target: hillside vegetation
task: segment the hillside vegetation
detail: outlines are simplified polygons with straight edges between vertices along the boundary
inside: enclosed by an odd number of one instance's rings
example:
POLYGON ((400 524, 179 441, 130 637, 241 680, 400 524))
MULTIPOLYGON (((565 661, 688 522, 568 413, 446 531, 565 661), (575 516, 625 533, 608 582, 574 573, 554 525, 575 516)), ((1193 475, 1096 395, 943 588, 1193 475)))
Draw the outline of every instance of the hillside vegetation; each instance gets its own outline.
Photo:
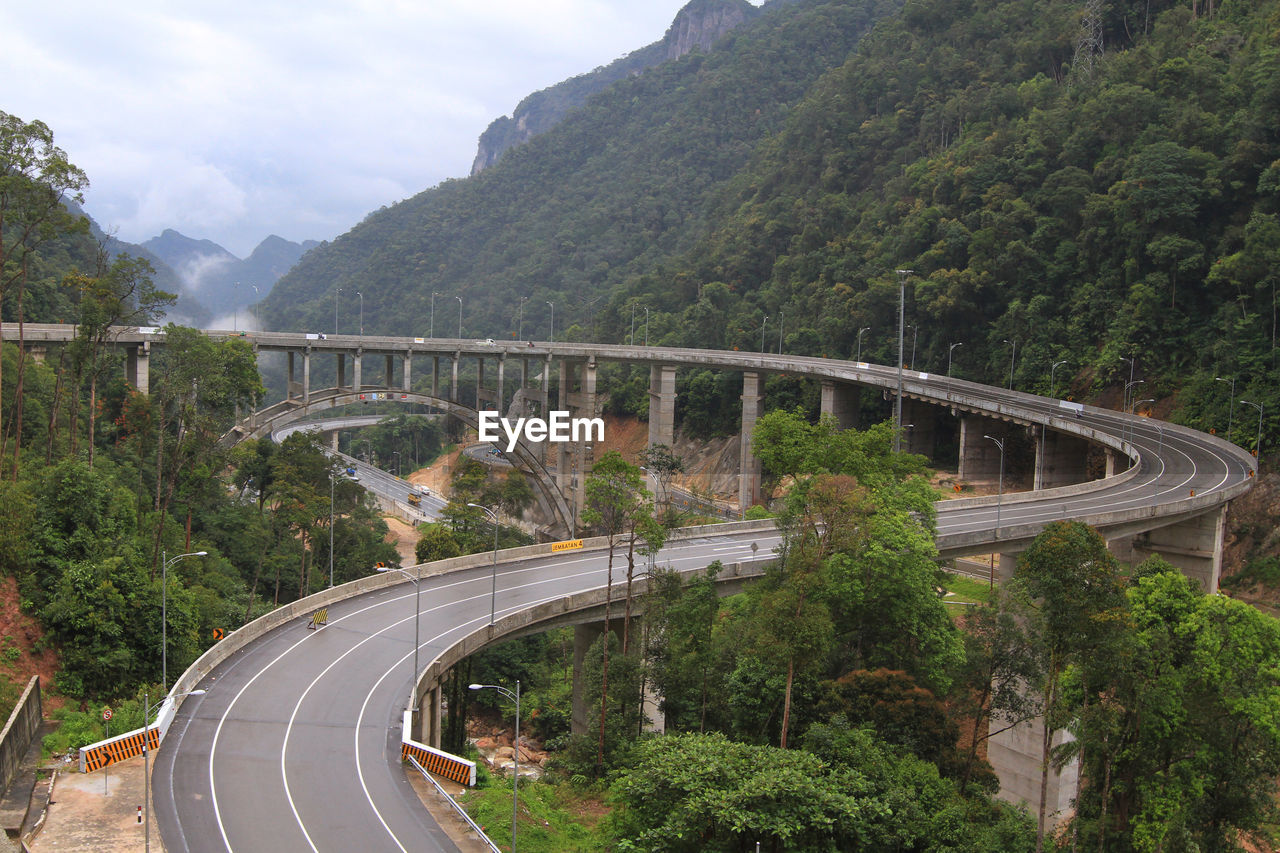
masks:
POLYGON ((1277 437, 1275 267, 1280 255, 1280 141, 1274 118, 1280 108, 1280 6, 1276 2, 1201 4, 1127 0, 1103 4, 1100 56, 1084 53, 1073 70, 1084 4, 1027 0, 913 0, 898 11, 893 3, 813 2, 773 5, 705 53, 695 53, 621 81, 478 177, 444 184, 375 214, 347 234, 309 254, 272 294, 273 322, 323 327, 335 288, 362 288, 379 332, 424 334, 431 321, 431 295, 439 292, 435 334, 457 334, 456 294, 463 296, 463 336, 512 337, 522 316, 525 337, 548 338, 551 301, 556 303, 557 338, 625 340, 635 308, 649 308, 649 343, 773 349, 778 331, 787 352, 849 357, 864 326, 863 357, 892 361, 899 269, 912 269, 906 324, 916 327, 917 367, 943 371, 953 342, 957 375, 1003 383, 1012 363, 1015 387, 1049 392, 1050 365, 1064 360, 1072 394, 1095 397, 1133 375, 1146 381, 1143 397, 1177 396, 1179 418, 1254 444, 1258 424, 1240 398, 1263 405, 1264 445, 1277 437), (1236 379, 1234 412, 1229 387, 1214 378, 1236 379))

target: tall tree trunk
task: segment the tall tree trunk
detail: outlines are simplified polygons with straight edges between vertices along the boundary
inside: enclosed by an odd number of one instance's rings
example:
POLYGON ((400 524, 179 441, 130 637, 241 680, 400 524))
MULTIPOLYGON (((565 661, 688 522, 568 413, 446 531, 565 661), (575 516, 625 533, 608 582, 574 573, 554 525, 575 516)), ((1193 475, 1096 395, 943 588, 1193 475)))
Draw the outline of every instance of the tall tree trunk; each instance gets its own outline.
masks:
POLYGON ((13 420, 15 442, 12 475, 15 482, 18 478, 22 435, 25 365, 25 337, 23 311, 25 284, 27 273, 27 259, 24 254, 22 275, 19 280, 18 297, 18 324, 19 330, 17 379, 15 391, 15 416, 13 420))
POLYGON ((97 371, 95 368, 91 374, 89 420, 88 451, 89 455, 88 462, 90 468, 92 469, 94 462, 96 439, 96 430, 97 408, 96 389, 97 371))
POLYGON ((55 386, 48 427, 48 436, 46 458, 46 465, 51 465, 57 427, 58 414, 61 404, 64 382, 64 375, 67 347, 61 347, 59 351, 59 363, 56 377, 55 386))
POLYGON ((1050 768, 1050 755, 1053 733, 1050 722, 1056 699, 1058 673, 1054 662, 1045 702, 1044 717, 1042 727, 1042 750, 1041 775, 1037 822, 1036 853, 1043 853, 1046 824, 1047 796, 1048 779, 1050 768))
POLYGON ((787 741, 792 692, 794 673, 794 658, 790 658, 788 664, 787 678, 784 697, 784 707, 781 727, 782 729, 781 733, 780 746, 783 750, 787 748, 787 741))
POLYGON ((624 658, 628 655, 629 651, 630 630, 632 613, 632 592, 634 572, 634 560, 635 538, 634 531, 628 543, 627 560, 627 567, 624 612, 624 621, 622 651, 624 658))
POLYGON ((602 638, 602 670, 601 707, 599 723, 596 771, 598 776, 602 773, 605 733, 607 701, 610 636, 610 614, 612 575, 612 568, 614 553, 614 543, 611 535, 609 546, 604 624, 604 632, 602 638))

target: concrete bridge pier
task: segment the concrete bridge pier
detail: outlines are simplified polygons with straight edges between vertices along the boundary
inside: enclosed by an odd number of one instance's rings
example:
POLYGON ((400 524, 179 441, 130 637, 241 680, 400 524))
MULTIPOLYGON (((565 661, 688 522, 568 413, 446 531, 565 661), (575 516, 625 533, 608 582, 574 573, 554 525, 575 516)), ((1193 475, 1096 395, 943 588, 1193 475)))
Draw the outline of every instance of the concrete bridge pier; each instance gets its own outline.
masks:
POLYGON ((150 342, 146 341, 136 345, 127 347, 126 370, 126 382, 143 394, 149 394, 149 366, 150 342))
POLYGON ((1226 505, 1177 521, 1171 524, 1131 535, 1108 539, 1108 548, 1117 558, 1136 565, 1152 555, 1159 555, 1189 578, 1198 583, 1203 591, 1210 594, 1218 592, 1222 566, 1222 556, 1226 522, 1226 505))
POLYGON ((908 398, 903 400, 903 448, 905 452, 922 455, 933 460, 936 444, 936 426, 939 410, 936 405, 908 398))
POLYGON ((754 371, 743 371, 743 384, 740 441, 739 505, 742 512, 761 500, 761 465, 751 448, 751 435, 757 420, 763 413, 763 377, 754 371))
POLYGON ((859 424, 859 408, 861 396, 861 390, 859 386, 836 382, 837 381, 824 378, 821 382, 820 413, 834 418, 840 429, 858 428, 859 424))
POLYGON ((346 361, 346 357, 345 353, 339 352, 335 354, 336 364, 336 378, 335 387, 341 389, 348 387, 347 378, 346 361))
POLYGON ((1002 451, 998 445, 984 436, 989 435, 1005 443, 1004 464, 1006 484, 1009 479, 1011 466, 1010 441, 1016 428, 1007 422, 995 420, 976 415, 967 414, 961 417, 958 477, 964 481, 996 483, 999 479, 1002 451))
POLYGON ((1089 444, 1085 439, 1039 426, 1035 440, 1035 471, 1033 488, 1037 490, 1083 482, 1088 479, 1087 464, 1089 452, 1089 444))
MULTIPOLYGON (((561 410, 569 412, 571 418, 592 418, 597 416, 596 382, 596 362, 592 359, 585 361, 572 361, 567 359, 560 362, 559 405, 561 410)), ((575 521, 572 533, 576 536, 576 519, 581 515, 585 502, 585 478, 594 459, 594 446, 584 442, 554 444, 555 451, 557 483, 562 494, 569 495, 575 521)))
MULTIPOLYGON (((1000 782, 999 798, 1013 804, 1026 804, 1035 813, 1040 799, 1044 731, 1043 717, 1037 717, 992 736, 987 742, 988 758, 1000 782)), ((1047 818, 1050 827, 1069 814, 1077 788, 1078 762, 1073 762, 1057 772, 1050 768, 1046 789, 1047 818)), ((995 570, 997 581, 1002 583, 1013 577, 1017 562, 1016 554, 1000 553, 997 558, 995 570)), ((1057 731, 1051 741, 1054 747, 1067 742, 1072 737, 1067 731, 1057 731)))
MULTIPOLYGON (((650 369, 648 447, 663 444, 674 449, 674 425, 676 394, 676 370, 675 366, 653 365, 650 369)), ((647 477, 649 490, 657 495, 659 485, 651 471, 647 477)))
POLYGON ((362 390, 362 368, 363 352, 362 348, 357 348, 353 354, 353 379, 352 390, 355 392, 362 390))
MULTIPOLYGON (((591 731, 598 723, 598 719, 591 719, 590 712, 596 696, 587 695, 584 684, 586 655, 604 632, 604 621, 574 625, 573 665, 571 711, 571 734, 582 735, 591 731)), ((620 646, 622 637, 622 621, 620 616, 610 620, 610 627, 620 646)))

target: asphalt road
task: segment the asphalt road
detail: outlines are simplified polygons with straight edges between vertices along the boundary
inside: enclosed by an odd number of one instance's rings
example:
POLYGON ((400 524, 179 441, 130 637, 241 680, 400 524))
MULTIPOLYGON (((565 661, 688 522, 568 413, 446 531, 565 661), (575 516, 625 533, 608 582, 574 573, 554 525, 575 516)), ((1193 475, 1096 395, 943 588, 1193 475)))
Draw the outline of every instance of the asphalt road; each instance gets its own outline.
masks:
MULTIPOLYGON (((399 759, 400 725, 412 680, 415 595, 413 583, 407 583, 330 607, 328 626, 310 631, 300 619, 261 639, 230 659, 200 684, 207 694, 188 698, 157 756, 153 780, 156 810, 168 851, 411 851, 456 849, 434 824, 409 785, 399 759)), ((502 567, 493 598, 493 572, 485 568, 421 581, 420 661, 423 665, 452 642, 488 622, 492 606, 498 617, 582 589, 604 586, 606 567, 602 555, 581 553, 575 556, 548 556, 502 567)), ((683 570, 699 569, 717 558, 731 563, 770 559, 777 536, 756 536, 757 550, 737 537, 708 537, 663 549, 656 562, 683 570)), ((615 584, 626 570, 614 564, 615 584)))
MULTIPOLYGON (((168 851, 404 851, 453 849, 418 802, 399 762, 399 726, 412 680, 415 590, 408 582, 331 606, 328 627, 310 632, 301 619, 270 633, 226 661, 199 685, 209 692, 187 700, 158 755, 154 779, 156 809, 168 851)), ((945 553, 978 536, 990 549, 1001 529, 1069 517, 1088 519, 1107 512, 1156 513, 1193 492, 1201 497, 1241 486, 1253 465, 1238 449, 1185 430, 1086 407, 1076 423, 1124 436, 1142 456, 1133 477, 1115 477, 1077 496, 1051 492, 1024 499, 943 502, 939 506, 939 549, 945 553)), ((482 568, 421 581, 420 668, 458 639, 487 623, 493 605, 498 617, 573 593, 605 585, 603 557, 582 553, 575 556, 547 556, 500 566, 496 596, 491 598, 492 573, 482 568)), ((664 550, 657 562, 684 570, 699 569, 716 558, 731 562, 770 558, 776 536, 727 534, 678 543, 664 550)), ((1060 404, 986 387, 986 397, 1061 418, 1060 404)), ((929 381, 945 391, 950 380, 910 376, 912 383, 929 381)), ((891 375, 892 368, 859 367, 865 374, 891 375)), ((977 386, 957 382, 971 395, 977 386)))

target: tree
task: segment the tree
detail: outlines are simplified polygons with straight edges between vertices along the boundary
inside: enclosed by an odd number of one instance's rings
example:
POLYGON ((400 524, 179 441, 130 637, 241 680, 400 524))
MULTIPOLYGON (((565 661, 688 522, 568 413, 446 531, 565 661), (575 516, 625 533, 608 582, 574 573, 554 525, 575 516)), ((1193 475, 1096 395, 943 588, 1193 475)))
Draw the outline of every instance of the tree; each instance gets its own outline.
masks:
POLYGON ((1052 522, 1019 557, 1014 583, 1033 609, 1027 614, 1045 649, 1046 662, 1040 690, 1045 708, 1042 740, 1041 787, 1038 815, 1037 851, 1042 850, 1046 828, 1046 802, 1053 733, 1064 725, 1062 687, 1062 677, 1070 665, 1089 655, 1108 641, 1114 621, 1107 616, 1124 602, 1117 562, 1096 530, 1077 522, 1052 522))
MULTIPOLYGON (((629 634, 634 570, 637 545, 645 552, 659 550, 666 534, 653 517, 651 497, 643 485, 642 476, 638 467, 626 462, 617 451, 607 451, 594 465, 584 485, 585 503, 582 519, 585 524, 598 529, 607 537, 608 547, 606 591, 604 619, 606 641, 610 631, 611 596, 614 559, 618 543, 626 543, 628 561, 623 642, 622 647, 624 656, 629 653, 629 634)), ((601 705, 597 758, 597 768, 603 767, 608 687, 609 645, 607 641, 602 644, 602 672, 601 705)))
MULTIPOLYGON (((26 122, 0 110, 0 305, 16 283, 18 290, 16 316, 19 323, 19 350, 23 349, 23 295, 32 256, 41 245, 63 234, 87 230, 88 218, 72 214, 64 205, 69 199, 81 203, 88 180, 84 172, 69 162, 64 151, 54 145, 52 131, 41 121, 26 122)), ((23 366, 26 360, 20 360, 15 405, 17 412, 21 412, 23 366)), ((15 444, 14 479, 17 475, 19 436, 15 444)))
POLYGON ((640 458, 649 474, 653 477, 658 487, 660 514, 664 516, 669 511, 670 495, 669 488, 671 482, 676 475, 684 471, 684 461, 664 442, 647 446, 640 454, 640 458))
POLYGON ((1140 566, 1127 593, 1120 637, 1110 654, 1083 658, 1064 682, 1066 697, 1074 711, 1075 750, 1089 783, 1080 796, 1072 831, 1087 843, 1095 841, 1100 849, 1151 851, 1174 849, 1228 850, 1276 816, 1277 775, 1280 771, 1280 676, 1274 663, 1280 659, 1280 621, 1230 597, 1203 594, 1191 581, 1156 557, 1140 566))
MULTIPOLYGON (((103 366, 101 357, 104 346, 119 334, 124 325, 149 325, 162 309, 176 301, 176 296, 156 289, 153 280, 154 269, 148 260, 122 255, 95 277, 73 275, 69 280, 78 291, 81 312, 75 345, 77 378, 87 368, 90 378, 89 416, 89 461, 92 466, 95 449, 95 429, 98 406, 97 389, 103 366)), ((99 258, 105 260, 105 247, 99 247, 99 258)))

